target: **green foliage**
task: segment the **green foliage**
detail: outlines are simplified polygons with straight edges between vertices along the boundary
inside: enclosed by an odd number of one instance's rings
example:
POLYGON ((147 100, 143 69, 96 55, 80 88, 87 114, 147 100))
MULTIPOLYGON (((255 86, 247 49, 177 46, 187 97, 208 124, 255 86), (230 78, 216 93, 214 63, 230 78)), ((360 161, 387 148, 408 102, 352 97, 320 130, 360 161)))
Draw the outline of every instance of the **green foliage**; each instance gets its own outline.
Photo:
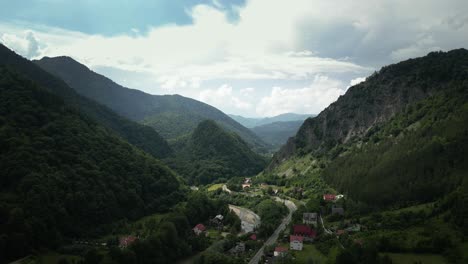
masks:
POLYGON ((267 237, 273 233, 280 223, 285 215, 289 212, 285 205, 275 202, 270 199, 265 199, 256 206, 256 210, 261 219, 261 224, 258 230, 259 236, 263 237, 267 237))
POLYGON ((253 152, 247 144, 236 134, 227 132, 211 120, 205 120, 199 124, 191 136, 182 143, 175 158, 169 159, 167 161, 169 165, 182 175, 187 178, 190 183, 199 184, 208 184, 220 178, 230 178, 238 176, 251 176, 256 174, 262 170, 266 162, 264 158, 253 152))
POLYGON ((241 125, 219 110, 207 104, 188 98, 177 95, 165 95, 161 96, 148 94, 140 91, 124 87, 103 76, 93 72, 79 63, 68 57, 57 57, 55 58, 45 58, 34 62, 47 71, 61 78, 66 82, 80 94, 96 101, 108 107, 119 114, 132 120, 143 123, 155 129, 159 133, 167 139, 175 139, 188 134, 194 131, 200 122, 207 119, 215 120, 225 129, 239 135, 255 149, 265 153, 267 145, 251 131, 241 125))
POLYGON ((345 154, 331 162, 328 167, 324 170, 323 175, 328 182, 354 199, 377 207, 393 205, 403 206, 412 203, 418 203, 432 201, 453 191, 462 181, 467 170, 468 142, 468 131, 466 127, 468 120, 468 83, 438 94, 409 107, 372 133, 360 148, 352 147, 345 154))
POLYGON ((129 120, 117 114, 108 108, 78 94, 63 81, 43 70, 29 61, 17 55, 12 51, 0 44, 0 65, 10 67, 19 72, 31 80, 44 87, 54 94, 62 98, 68 106, 77 108, 83 113, 87 115, 100 124, 107 128, 112 130, 130 143, 136 146, 158 158, 166 157, 172 153, 172 151, 167 142, 153 129, 129 120))
POLYGON ((0 237, 5 243, 0 255, 10 258, 26 255, 31 248, 59 246, 63 239, 97 235, 109 229, 109 224, 120 219, 136 219, 151 213, 165 211, 182 198, 182 194, 179 190, 179 183, 172 172, 152 157, 137 149, 75 110, 70 108, 58 97, 9 70, 0 69, 0 166, 2 170, 0 181, 0 237))

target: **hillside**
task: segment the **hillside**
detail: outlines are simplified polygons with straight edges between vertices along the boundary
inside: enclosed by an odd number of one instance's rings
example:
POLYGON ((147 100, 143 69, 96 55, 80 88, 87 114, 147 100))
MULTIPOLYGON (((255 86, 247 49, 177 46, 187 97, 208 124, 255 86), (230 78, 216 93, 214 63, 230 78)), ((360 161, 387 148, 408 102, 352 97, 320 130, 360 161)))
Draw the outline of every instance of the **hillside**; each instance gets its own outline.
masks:
MULTIPOLYGON (((0 165, 2 172, 0 179, 0 219, 2 224, 0 230, 0 262, 30 254, 32 249, 53 248, 62 244, 66 239, 89 238, 110 230, 114 222, 125 219, 136 219, 151 213, 166 211, 182 198, 179 183, 172 171, 151 156, 129 144, 80 112, 64 103, 63 99, 9 69, 0 68, 0 165)), ((55 79, 50 79, 51 84, 61 84, 55 79)), ((47 79, 40 79, 43 83, 47 83, 47 79)))
POLYGON ((42 86, 47 88, 48 90, 64 99, 69 106, 75 107, 92 118, 100 124, 112 130, 129 142, 158 158, 163 158, 171 154, 172 151, 167 142, 153 129, 129 120, 117 114, 108 108, 78 94, 63 81, 43 70, 28 60, 16 54, 1 44, 0 45, 0 66, 5 66, 10 67, 42 86))
POLYGON ((288 139, 296 134, 303 122, 303 121, 300 120, 296 121, 279 121, 267 124, 256 126, 250 129, 264 141, 278 149, 284 144, 286 143, 288 139))
POLYGON ((316 115, 308 114, 285 113, 275 116, 271 117, 259 118, 251 118, 245 117, 238 115, 228 115, 232 118, 244 126, 248 128, 253 128, 257 126, 260 126, 270 124, 277 122, 301 121, 303 121, 309 117, 312 117, 316 115))
POLYGON ((199 124, 192 134, 181 140, 180 144, 175 144, 176 154, 177 158, 169 160, 168 163, 178 172, 186 177, 190 183, 197 184, 206 184, 217 180, 222 182, 232 177, 253 176, 262 170, 266 164, 265 159, 251 150, 246 142, 236 134, 231 132, 226 131, 215 122, 211 120, 205 120, 199 124))
POLYGON ((354 139, 363 137, 370 129, 376 125, 382 124, 403 110, 409 105, 456 85, 460 85, 467 79, 468 51, 464 49, 459 49, 448 52, 433 52, 422 58, 412 59, 384 67, 378 72, 371 76, 364 82, 349 88, 347 92, 323 111, 317 117, 307 119, 301 127, 295 137, 288 140, 287 144, 276 153, 269 166, 270 170, 296 155, 302 155, 306 153, 312 153, 319 155, 326 153, 337 145, 347 143, 354 139))
POLYGON ((431 53, 424 57, 410 60, 386 67, 373 75, 365 82, 350 88, 347 93, 326 109, 315 118, 306 120, 294 138, 276 154, 267 175, 287 175, 294 184, 318 184, 324 181, 332 188, 359 203, 353 210, 367 210, 379 208, 400 207, 433 201, 447 197, 462 186, 467 186, 466 180, 468 145, 468 132, 466 124, 468 120, 468 50, 431 53))
POLYGON ((178 95, 151 95, 138 90, 130 89, 122 86, 103 76, 92 71, 85 66, 68 57, 62 57, 50 58, 46 57, 34 62, 47 71, 59 77, 63 80, 80 94, 97 101, 117 112, 117 113, 130 119, 152 127, 162 135, 165 139, 175 139, 193 132, 199 123, 204 120, 209 119, 214 120, 224 128, 239 135, 255 149, 259 151, 265 151, 267 145, 252 132, 219 110, 207 104, 188 98, 178 95))

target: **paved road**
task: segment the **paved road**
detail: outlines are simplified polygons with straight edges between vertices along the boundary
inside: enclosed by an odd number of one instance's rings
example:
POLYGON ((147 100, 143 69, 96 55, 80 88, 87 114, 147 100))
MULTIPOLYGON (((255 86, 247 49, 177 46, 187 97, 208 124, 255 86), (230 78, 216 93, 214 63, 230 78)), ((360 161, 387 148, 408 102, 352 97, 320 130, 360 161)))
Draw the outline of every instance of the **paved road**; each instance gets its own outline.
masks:
POLYGON ((283 202, 289 210, 289 214, 285 217, 281 223, 270 237, 266 240, 264 244, 254 256, 250 261, 249 264, 258 264, 264 252, 265 245, 266 246, 271 245, 275 243, 277 240, 280 232, 283 231, 290 222, 292 217, 292 215, 297 209, 296 205, 292 201, 288 200, 284 200, 277 197, 274 198, 279 202, 283 202))

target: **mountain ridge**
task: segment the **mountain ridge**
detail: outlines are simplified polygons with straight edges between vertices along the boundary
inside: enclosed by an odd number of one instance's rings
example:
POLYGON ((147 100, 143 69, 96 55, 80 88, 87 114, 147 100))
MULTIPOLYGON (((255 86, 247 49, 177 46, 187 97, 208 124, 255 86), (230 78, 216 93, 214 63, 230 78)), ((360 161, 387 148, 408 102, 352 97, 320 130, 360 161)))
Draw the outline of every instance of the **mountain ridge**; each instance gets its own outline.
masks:
POLYGON ((82 95, 97 101, 112 109, 121 115, 154 128, 159 133, 167 140, 174 139, 189 133, 193 131, 200 122, 206 119, 216 120, 225 128, 238 134, 255 149, 261 152, 265 152, 268 146, 252 132, 216 108, 207 104, 188 98, 178 95, 153 95, 137 90, 128 88, 116 83, 110 79, 104 76, 94 72, 85 66, 71 58, 62 56, 53 58, 46 57, 40 60, 33 61, 39 66, 53 74, 61 78, 69 85, 82 95))

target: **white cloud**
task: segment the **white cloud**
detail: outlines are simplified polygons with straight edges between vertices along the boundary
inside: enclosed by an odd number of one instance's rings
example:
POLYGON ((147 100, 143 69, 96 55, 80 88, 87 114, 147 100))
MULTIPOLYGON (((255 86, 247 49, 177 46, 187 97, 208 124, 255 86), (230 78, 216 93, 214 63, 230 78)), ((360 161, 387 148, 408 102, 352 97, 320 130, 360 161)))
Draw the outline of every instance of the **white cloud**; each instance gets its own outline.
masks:
POLYGON ((386 0, 377 2, 373 0, 341 1, 299 0, 289 1, 249 0, 243 7, 238 7, 238 21, 233 22, 228 19, 227 3, 212 0, 214 6, 197 5, 187 11, 193 20, 193 24, 185 25, 172 24, 151 28, 145 33, 136 29, 124 34, 113 36, 91 35, 73 31, 36 25, 0 23, 0 41, 28 58, 68 55, 94 69, 113 68, 118 72, 113 78, 118 82, 145 84, 131 88, 141 89, 151 93, 177 93, 210 101, 209 95, 218 96, 229 91, 226 87, 221 89, 219 84, 230 83, 231 95, 236 98, 225 104, 213 101, 221 110, 233 109, 256 110, 259 115, 282 111, 299 111, 316 114, 346 89, 349 81, 356 82, 358 77, 365 76, 380 66, 440 49, 444 50, 468 46, 468 3, 464 0, 439 1, 435 0, 386 0), (305 106, 280 103, 280 95, 297 104, 304 102, 305 106), (254 85, 260 82, 268 83, 270 91, 261 90, 254 85), (327 80, 318 81, 316 76, 330 76, 327 80), (255 87, 255 89, 241 91, 241 87, 255 87), (247 100, 255 97, 260 103, 255 107, 256 102, 247 100), (277 109, 268 109, 269 105, 277 106, 277 109), (145 76, 144 80, 134 80, 138 77, 145 76))
POLYGON ((11 48, 16 52, 30 59, 38 57, 40 54, 40 47, 39 42, 36 38, 35 33, 29 30, 27 30, 22 32, 22 36, 17 36, 19 35, 13 34, 3 33, 0 37, 0 42, 4 43, 7 46, 11 48))
POLYGON ((366 79, 366 77, 357 77, 359 78, 352 79, 350 82, 349 87, 353 86, 365 81, 366 79))
POLYGON ((262 98, 256 108, 256 113, 261 116, 274 116, 283 113, 294 112, 294 113, 317 114, 323 109, 336 100, 341 95, 345 92, 343 88, 344 86, 341 81, 332 79, 326 76, 320 75, 316 75, 310 86, 298 89, 289 89, 278 87, 274 87, 269 96, 262 98))
POLYGON ((198 101, 199 100, 214 106, 218 108, 244 110, 252 108, 252 104, 242 98, 242 99, 235 95, 234 95, 232 87, 224 83, 223 85, 216 89, 206 89, 201 91, 198 97, 198 101))

